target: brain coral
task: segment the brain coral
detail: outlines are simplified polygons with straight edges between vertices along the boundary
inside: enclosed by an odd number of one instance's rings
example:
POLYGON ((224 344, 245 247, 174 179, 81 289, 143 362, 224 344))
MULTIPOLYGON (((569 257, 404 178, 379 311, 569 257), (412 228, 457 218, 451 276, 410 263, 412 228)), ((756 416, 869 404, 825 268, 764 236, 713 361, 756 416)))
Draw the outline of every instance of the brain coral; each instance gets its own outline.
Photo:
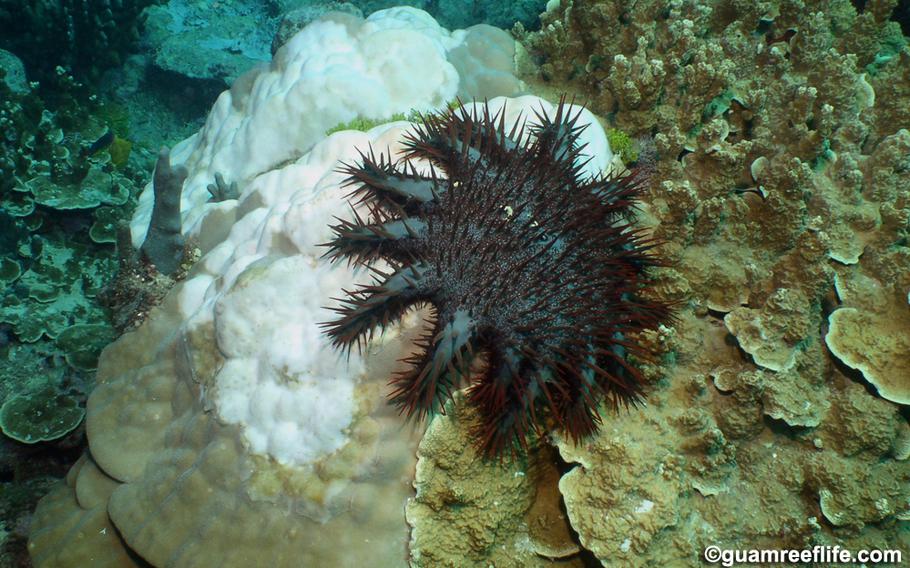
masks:
MULTIPOLYGON (((323 136, 333 121, 347 120, 359 112, 376 119, 412 108, 428 110, 457 96, 463 76, 446 57, 468 38, 490 36, 500 46, 509 38, 488 28, 448 33, 419 10, 397 9, 375 14, 365 21, 317 21, 279 50, 274 64, 221 95, 201 132, 173 148, 171 160, 189 170, 182 194, 185 236, 198 242, 203 256, 139 328, 126 334, 104 351, 85 418, 91 452, 74 468, 66 483, 43 500, 36 514, 29 546, 36 566, 84 566, 88 557, 113 566, 133 566, 132 553, 157 566, 201 566, 398 565, 403 561, 407 534, 403 508, 413 474, 416 441, 384 402, 384 377, 395 371, 396 359, 407 354, 414 332, 391 328, 363 354, 345 358, 332 350, 317 324, 330 318, 331 297, 361 279, 351 267, 329 265, 318 245, 332 237, 328 222, 348 208, 338 164, 355 160, 358 148, 376 147, 397 156, 408 122, 386 124, 365 132, 345 131, 323 136), (239 198, 209 204, 206 195, 216 172, 240 188, 239 198), (335 65, 325 65, 326 49, 336 49, 335 65)), ((515 94, 511 58, 487 62, 475 56, 458 64, 477 91, 465 95, 515 94)), ((151 205, 148 188, 134 222, 136 241, 141 241, 151 205)))

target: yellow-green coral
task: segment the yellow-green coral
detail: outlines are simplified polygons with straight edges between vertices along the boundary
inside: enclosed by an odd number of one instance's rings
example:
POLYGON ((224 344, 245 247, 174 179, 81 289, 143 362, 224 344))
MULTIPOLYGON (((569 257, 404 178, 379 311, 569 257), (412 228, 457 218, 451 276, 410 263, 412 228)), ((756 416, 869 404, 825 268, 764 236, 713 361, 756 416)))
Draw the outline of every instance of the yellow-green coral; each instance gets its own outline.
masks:
POLYGON ((367 131, 376 126, 385 123, 405 119, 404 113, 397 113, 386 119, 374 119, 362 117, 357 117, 350 121, 340 123, 326 131, 326 136, 330 135, 336 132, 348 130, 367 131))
POLYGON ((624 164, 628 164, 637 161, 639 153, 634 141, 626 132, 615 128, 610 128, 606 130, 607 138, 612 151, 620 156, 624 164))
POLYGON ((16 395, 7 399, 0 409, 0 429, 8 437, 23 443, 30 444, 58 439, 75 429, 82 421, 85 411, 74 398, 58 391, 53 386, 47 386, 39 391, 33 393, 16 395))
MULTIPOLYGON (((400 121, 404 120, 412 122, 418 122, 422 113, 416 109, 412 109, 406 113, 401 112, 393 114, 389 117, 376 119, 363 117, 357 117, 347 122, 343 122, 336 125, 327 130, 325 134, 327 136, 333 133, 346 130, 367 131, 376 126, 390 122, 400 121)), ((462 104, 458 99, 454 99, 446 103, 446 108, 450 110, 458 107, 462 104)))
POLYGON ((123 169, 126 165, 128 161, 132 147, 132 142, 116 135, 108 151, 111 157, 111 162, 117 169, 123 169))
POLYGON ((129 109, 123 104, 111 101, 105 101, 93 112, 99 122, 105 125, 110 129, 118 136, 124 137, 129 135, 130 130, 129 121, 129 109))

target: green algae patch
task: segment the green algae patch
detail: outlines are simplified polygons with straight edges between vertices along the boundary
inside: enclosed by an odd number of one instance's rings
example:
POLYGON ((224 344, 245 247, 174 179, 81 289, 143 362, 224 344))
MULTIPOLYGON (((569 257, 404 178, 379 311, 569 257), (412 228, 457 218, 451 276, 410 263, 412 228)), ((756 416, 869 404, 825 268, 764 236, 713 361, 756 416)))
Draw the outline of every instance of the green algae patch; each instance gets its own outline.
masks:
POLYGON ((607 139, 611 150, 614 154, 619 154, 624 164, 633 163, 637 161, 639 153, 635 146, 635 143, 627 133, 621 130, 614 128, 610 128, 606 130, 607 139))
POLYGON ((80 406, 76 400, 49 386, 35 392, 14 396, 7 400, 0 409, 0 428, 7 437, 26 444, 31 444, 59 439, 75 429, 81 422, 85 414, 85 409, 80 406))
POLYGON ((331 128, 326 131, 326 136, 330 135, 336 132, 352 130, 365 132, 379 125, 397 121, 408 120, 415 117, 404 113, 397 113, 387 118, 374 119, 362 117, 358 117, 350 121, 341 123, 331 128))
MULTIPOLYGON (((411 109, 408 113, 403 112, 395 113, 386 118, 370 118, 358 116, 347 122, 340 123, 328 129, 324 134, 327 136, 340 131, 352 130, 365 132, 379 125, 399 121, 420 122, 422 116, 421 112, 415 109, 411 109)), ((446 103, 446 110, 453 110, 461 106, 461 102, 457 100, 452 100, 446 103)))
POLYGON ((115 136, 114 140, 108 150, 109 155, 110 153, 111 163, 118 169, 126 168, 132 148, 132 142, 128 140, 115 136))

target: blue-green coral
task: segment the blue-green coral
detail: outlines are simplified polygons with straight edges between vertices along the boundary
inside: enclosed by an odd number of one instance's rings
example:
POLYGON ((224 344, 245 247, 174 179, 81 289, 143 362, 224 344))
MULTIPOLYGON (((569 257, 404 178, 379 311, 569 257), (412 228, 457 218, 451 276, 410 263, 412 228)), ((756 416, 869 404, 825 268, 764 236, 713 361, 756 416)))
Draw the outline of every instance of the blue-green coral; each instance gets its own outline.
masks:
POLYGON ((109 127, 104 121, 103 105, 86 93, 85 88, 60 70, 57 86, 67 85, 52 96, 54 106, 49 105, 33 85, 24 93, 14 93, 0 79, 0 168, 9 173, 0 178, 0 253, 4 293, 0 298, 0 323, 9 324, 20 341, 33 342, 45 336, 53 339, 69 326, 77 324, 104 324, 104 312, 94 299, 116 266, 112 248, 98 244, 113 243, 115 225, 127 218, 139 184, 144 164, 138 154, 133 157, 135 164, 119 170, 112 165, 110 154, 102 150, 93 153, 93 144, 109 127))
POLYGON ((6 175, 0 176, 0 331, 0 403, 0 427, 7 436, 24 443, 47 441, 65 435, 81 421, 83 400, 100 350, 117 335, 98 297, 117 267, 112 245, 116 226, 129 216, 146 166, 142 152, 131 152, 120 167, 114 165, 103 134, 114 127, 125 134, 126 126, 80 83, 58 67, 54 90, 41 90, 35 82, 13 92, 0 74, 0 167, 6 175))

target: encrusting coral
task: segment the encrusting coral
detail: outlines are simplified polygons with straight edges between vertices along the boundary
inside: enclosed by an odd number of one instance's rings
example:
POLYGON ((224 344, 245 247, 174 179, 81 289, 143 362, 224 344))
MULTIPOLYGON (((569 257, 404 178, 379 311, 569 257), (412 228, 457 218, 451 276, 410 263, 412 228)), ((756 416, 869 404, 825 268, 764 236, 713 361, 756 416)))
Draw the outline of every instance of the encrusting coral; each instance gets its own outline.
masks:
POLYGON ((413 565, 449 567, 491 565, 501 568, 581 567, 585 565, 563 509, 557 483, 562 473, 553 448, 540 439, 540 444, 532 443, 519 459, 502 461, 484 459, 475 451, 462 451, 472 445, 478 416, 459 391, 447 406, 446 413, 431 422, 420 444, 414 482, 417 496, 407 503, 406 516, 412 528, 409 548, 413 565))
POLYGON ((897 22, 888 20, 895 2, 872 0, 859 9, 851 2, 585 2, 566 0, 551 4, 540 33, 522 36, 540 67, 536 79, 526 78, 537 92, 570 87, 611 125, 633 136, 652 135, 658 150, 655 180, 642 195, 644 215, 674 266, 656 270, 654 293, 691 298, 673 332, 653 334, 653 341, 671 346, 672 357, 643 368, 646 377, 672 376, 652 390, 647 408, 608 420, 589 444, 557 440, 563 458, 578 465, 559 482, 570 520, 583 545, 605 565, 695 564, 707 544, 731 547, 806 547, 829 543, 854 548, 899 548, 910 506, 910 470, 899 459, 907 419, 894 394, 910 387, 905 336, 910 179, 906 165, 907 109, 909 52, 897 22), (870 332, 851 339, 842 326, 856 312, 870 332), (834 345, 848 342, 851 354, 834 345), (842 293, 853 282, 858 293, 842 293), (738 515, 746 507, 756 515, 738 515))
MULTIPOLYGON (((828 316, 829 327, 824 340, 833 354, 848 367, 859 370, 884 398, 906 405, 910 404, 910 310, 910 251, 895 247, 870 247, 855 265, 836 267, 835 288, 842 306, 828 316)), ((906 142, 910 145, 910 132, 904 131, 906 142)))

